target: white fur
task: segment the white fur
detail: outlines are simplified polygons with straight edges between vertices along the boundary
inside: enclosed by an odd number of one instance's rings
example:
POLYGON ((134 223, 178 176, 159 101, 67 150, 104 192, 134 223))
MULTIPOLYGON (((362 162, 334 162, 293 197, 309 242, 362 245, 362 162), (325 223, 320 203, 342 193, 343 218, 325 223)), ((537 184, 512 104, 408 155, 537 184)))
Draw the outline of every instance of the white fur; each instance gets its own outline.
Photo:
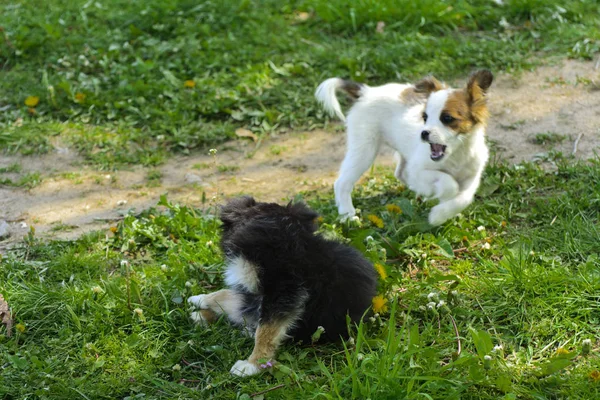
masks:
MULTIPOLYGON (((352 203, 351 194, 354 185, 365 171, 371 166, 383 141, 396 150, 397 167, 394 175, 419 195, 441 201, 429 213, 429 222, 433 225, 438 225, 458 214, 472 202, 489 155, 485 140, 485 130, 483 126, 476 126, 473 132, 461 135, 446 127, 440 121, 440 115, 450 92, 455 89, 444 89, 431 94, 426 104, 427 124, 423 123, 422 114, 425 108, 423 104, 411 105, 403 103, 400 96, 404 90, 412 88, 410 84, 388 84, 378 87, 362 86, 359 98, 349 112, 346 120, 347 130, 347 152, 341 166, 339 176, 334 185, 335 197, 339 214, 346 218, 355 215, 355 209, 352 203), (429 144, 421 140, 422 130, 430 130, 430 142, 446 145, 445 155, 440 161, 433 161, 429 144)), ((343 114, 334 92, 342 86, 343 80, 332 77, 321 84, 315 94, 328 112, 337 115, 343 114)))
POLYGON ((259 288, 259 280, 257 274, 257 267, 242 257, 235 257, 228 260, 225 272, 225 282, 229 288, 238 285, 245 287, 249 291, 253 293, 257 293, 259 288))
MULTIPOLYGON (((219 291, 208 294, 203 294, 189 297, 187 301, 191 305, 197 309, 211 310, 218 315, 226 314, 229 320, 237 324, 244 324, 244 319, 241 312, 243 303, 243 298, 235 292, 227 289, 224 289, 219 291)), ((200 312, 193 311, 190 316, 193 321, 200 325, 205 326, 207 323, 200 312)))
POLYGON ((246 360, 238 360, 233 366, 230 371, 231 374, 240 377, 245 377, 255 375, 259 373, 260 371, 259 367, 252 363, 246 360))

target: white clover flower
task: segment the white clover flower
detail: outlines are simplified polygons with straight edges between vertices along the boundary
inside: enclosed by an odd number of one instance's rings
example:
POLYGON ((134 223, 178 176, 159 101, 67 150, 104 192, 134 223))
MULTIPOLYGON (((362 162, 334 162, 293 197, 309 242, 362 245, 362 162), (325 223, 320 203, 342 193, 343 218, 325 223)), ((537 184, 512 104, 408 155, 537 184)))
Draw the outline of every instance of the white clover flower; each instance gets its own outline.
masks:
POLYGON ((102 293, 103 292, 102 288, 98 286, 95 286, 91 288, 92 292, 98 294, 102 293))
POLYGON ((360 218, 358 216, 354 216, 350 218, 351 221, 356 222, 360 222, 360 218))
POLYGON ((436 307, 438 308, 442 307, 447 303, 443 300, 440 300, 436 307))
POLYGON ((179 371, 181 370, 181 366, 179 364, 175 364, 172 368, 173 371, 179 371))
POLYGON ((194 346, 195 344, 195 342, 194 341, 190 339, 191 340, 188 340, 187 344, 190 346, 194 346))
POLYGON ((489 355, 485 355, 484 358, 484 360, 489 361, 493 360, 491 359, 493 358, 489 355))
POLYGON ((426 253, 422 253, 421 256, 422 259, 426 259, 427 258, 427 254, 426 253))
POLYGON ((355 345, 355 341, 353 337, 350 337, 347 341, 348 345, 353 346, 355 345))
POLYGON ((380 314, 378 313, 376 313, 372 316, 375 318, 379 318, 380 316, 380 314))
POLYGON ((500 352, 503 350, 503 346, 501 345, 497 345, 493 347, 492 351, 493 353, 500 352))
POLYGON ((369 320, 369 321, 373 323, 377 320, 373 317, 370 317, 369 320))
POLYGON ((185 286, 185 287, 190 288, 193 286, 192 282, 188 281, 186 281, 185 286))
POLYGON ((362 361, 364 358, 364 354, 362 353, 358 353, 357 355, 357 359, 358 361, 362 361))
POLYGON ((529 254, 532 256, 536 255, 535 254, 535 251, 531 250, 529 254))
POLYGON ((366 242, 368 242, 374 241, 374 238, 373 237, 369 235, 369 237, 368 235, 365 239, 366 242))
POLYGON ((126 260, 121 260, 120 264, 122 268, 123 267, 127 267, 129 264, 130 263, 126 260))
POLYGON ((209 155, 213 156, 217 154, 217 149, 213 148, 212 147, 209 151, 209 155))
POLYGON ((436 304, 435 302, 430 302, 427 304, 427 308, 431 310, 433 310, 435 308, 436 304))
POLYGON ((206 242, 206 246, 209 247, 213 246, 213 244, 214 244, 212 240, 210 240, 206 242))
POLYGON ((477 227, 477 230, 480 232, 485 231, 485 227, 481 225, 477 227))
POLYGON ((134 311, 134 313, 141 317, 143 317, 143 310, 140 308, 136 308, 132 311, 134 311))
POLYGON ((162 264, 160 267, 160 269, 164 272, 166 272, 168 270, 168 266, 167 268, 166 264, 162 264))
POLYGON ((427 295, 427 299, 430 300, 435 299, 433 298, 437 297, 437 293, 435 292, 431 292, 427 295))
POLYGON ((317 331, 321 332, 319 333, 323 333, 325 332, 325 328, 322 326, 318 326, 317 329, 317 331))
POLYGON ((491 247, 490 243, 486 243, 488 242, 484 243, 482 246, 482 249, 489 250, 491 247))

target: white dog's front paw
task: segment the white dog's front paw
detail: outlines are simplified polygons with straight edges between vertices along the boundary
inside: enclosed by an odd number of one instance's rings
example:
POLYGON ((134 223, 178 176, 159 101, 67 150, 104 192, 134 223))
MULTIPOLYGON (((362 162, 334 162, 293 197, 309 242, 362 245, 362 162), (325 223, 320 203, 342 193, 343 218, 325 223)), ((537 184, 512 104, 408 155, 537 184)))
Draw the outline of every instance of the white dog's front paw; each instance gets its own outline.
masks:
POLYGON ((349 206, 339 206, 338 209, 339 218, 341 221, 345 221, 355 216, 356 214, 356 209, 351 205, 349 206))
POLYGON ((239 377, 243 377, 255 375, 259 373, 260 371, 259 367, 252 363, 246 360, 238 360, 233 366, 230 371, 231 374, 239 377))
POLYGON ((428 219, 430 224, 434 226, 440 225, 449 219, 455 216, 455 213, 451 210, 446 209, 443 205, 438 205, 433 207, 429 215, 428 219))
POLYGON ((206 303, 206 299, 207 295, 203 294, 200 295, 192 296, 188 298, 187 302, 191 305, 198 309, 207 309, 209 308, 206 303))

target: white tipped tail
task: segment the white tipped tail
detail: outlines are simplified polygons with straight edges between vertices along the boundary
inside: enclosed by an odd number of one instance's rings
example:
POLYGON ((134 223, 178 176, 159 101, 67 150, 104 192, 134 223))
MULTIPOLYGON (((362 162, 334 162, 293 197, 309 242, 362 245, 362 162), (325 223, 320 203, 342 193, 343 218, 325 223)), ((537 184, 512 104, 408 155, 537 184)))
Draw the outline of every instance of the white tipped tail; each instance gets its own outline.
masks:
POLYGON ((341 107, 336 95, 336 90, 344 86, 344 80, 340 78, 329 78, 320 84, 316 90, 315 96, 325 109, 330 115, 336 115, 340 120, 345 121, 345 116, 342 111, 341 107))

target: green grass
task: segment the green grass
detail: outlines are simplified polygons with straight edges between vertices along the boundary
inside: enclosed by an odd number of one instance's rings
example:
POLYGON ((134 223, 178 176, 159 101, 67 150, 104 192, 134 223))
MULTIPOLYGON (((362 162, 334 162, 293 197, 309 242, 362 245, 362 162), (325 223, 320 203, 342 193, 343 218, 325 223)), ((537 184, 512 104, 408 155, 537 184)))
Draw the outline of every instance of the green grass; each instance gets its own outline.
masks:
POLYGON ((223 320, 208 328, 193 327, 184 301, 191 295, 213 291, 222 286, 222 256, 218 248, 218 225, 210 206, 203 211, 161 201, 158 206, 137 216, 127 216, 108 238, 104 233, 89 234, 74 242, 41 242, 31 233, 23 246, 5 255, 0 264, 0 292, 13 308, 18 331, 10 338, 0 329, 0 398, 183 398, 250 399, 252 394, 273 390, 253 398, 376 399, 498 399, 597 398, 600 394, 599 369, 600 301, 600 190, 592 183, 600 180, 600 162, 569 164, 558 158, 556 171, 546 171, 533 164, 488 166, 479 198, 463 215, 434 230, 425 223, 430 204, 418 201, 388 173, 375 173, 353 196, 363 215, 358 223, 339 224, 331 194, 307 193, 304 198, 322 214, 321 233, 350 243, 386 270, 378 291, 388 299, 389 310, 353 330, 353 343, 338 345, 283 346, 278 354, 279 366, 255 378, 239 379, 228 375, 233 362, 249 355, 253 342, 223 320), (583 351, 583 340, 592 339, 591 354, 583 351))
POLYGON ((0 148, 25 154, 47 152, 53 147, 50 138, 55 135, 78 150, 88 162, 105 169, 132 164, 158 165, 172 152, 185 152, 234 137, 235 127, 245 127, 262 136, 282 128, 309 129, 322 125, 325 116, 311 96, 317 84, 326 77, 340 76, 376 83, 394 80, 411 80, 431 72, 443 79, 462 77, 478 66, 498 71, 527 69, 551 56, 591 59, 600 47, 600 7, 596 1, 506 0, 502 6, 487 0, 448 2, 437 0, 418 1, 368 0, 345 1, 304 0, 293 1, 257 0, 193 1, 187 0, 134 2, 123 0, 111 0, 104 2, 44 0, 3 2, 0 12, 0 148), (24 100, 31 96, 39 97, 39 104, 29 109, 24 100), (386 23, 382 33, 376 32, 378 22, 386 23))

